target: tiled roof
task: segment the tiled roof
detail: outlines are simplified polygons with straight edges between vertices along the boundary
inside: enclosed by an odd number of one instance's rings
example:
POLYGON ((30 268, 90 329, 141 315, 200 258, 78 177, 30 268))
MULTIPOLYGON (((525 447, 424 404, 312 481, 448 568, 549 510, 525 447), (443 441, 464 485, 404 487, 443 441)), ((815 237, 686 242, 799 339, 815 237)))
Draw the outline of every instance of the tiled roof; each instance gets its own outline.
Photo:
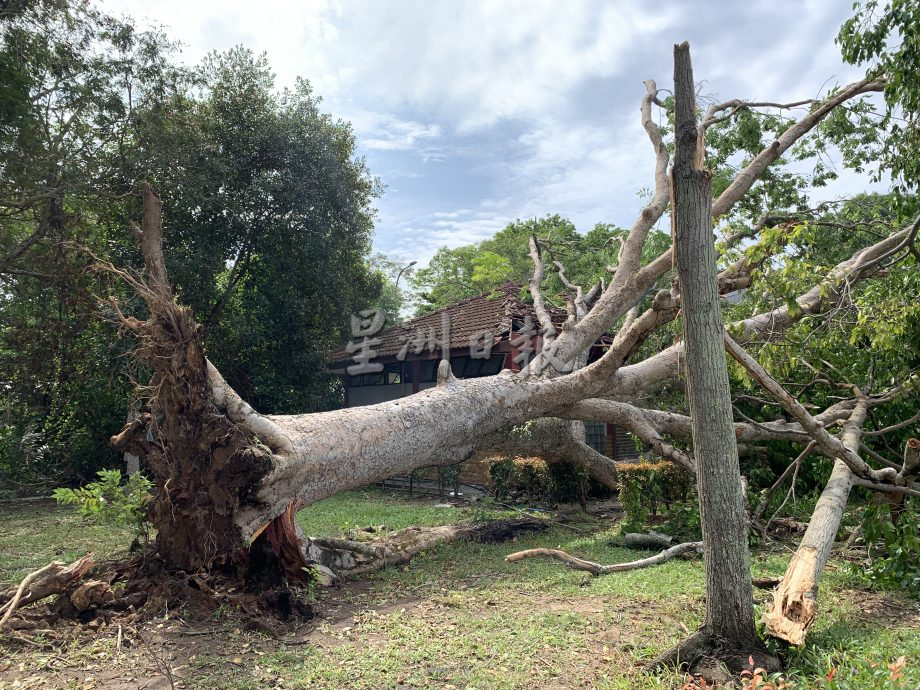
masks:
MULTIPOLYGON (((512 321, 522 321, 529 315, 533 320, 535 329, 540 329, 531 305, 524 302, 518 297, 522 286, 510 283, 502 286, 491 293, 468 298, 382 331, 371 337, 381 343, 372 345, 377 357, 387 357, 394 356, 420 333, 427 337, 432 328, 438 340, 442 338, 442 320, 444 313, 450 318, 450 349, 466 349, 470 347, 470 336, 488 330, 494 338, 493 342, 497 342, 512 331, 512 321)), ((354 355, 343 347, 331 355, 332 363, 338 363, 353 359, 354 355)), ((565 310, 553 309, 553 321, 559 328, 566 317, 565 310)), ((415 350, 409 349, 410 356, 415 350)))

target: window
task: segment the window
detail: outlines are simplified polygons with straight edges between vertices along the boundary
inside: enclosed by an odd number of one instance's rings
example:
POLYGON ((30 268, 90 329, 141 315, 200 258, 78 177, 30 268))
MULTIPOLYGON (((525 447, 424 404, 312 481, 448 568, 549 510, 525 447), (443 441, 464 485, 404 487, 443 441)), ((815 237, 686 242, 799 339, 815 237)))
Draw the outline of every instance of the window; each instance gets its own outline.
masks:
POLYGON ((475 359, 469 356, 465 356, 455 357, 451 359, 451 365, 454 375, 459 378, 470 378, 494 375, 500 372, 504 363, 505 355, 501 353, 492 355, 489 359, 475 359))
POLYGON ((356 376, 348 376, 349 387, 359 387, 383 385, 393 385, 402 383, 403 379, 402 365, 398 363, 386 365, 381 372, 363 374, 356 376))
POLYGON ((420 383, 428 383, 436 381, 436 376, 437 366, 440 360, 422 360, 420 363, 420 383))
POLYGON ((586 443, 601 454, 606 454, 606 424, 601 422, 593 421, 584 421, 586 432, 586 443))

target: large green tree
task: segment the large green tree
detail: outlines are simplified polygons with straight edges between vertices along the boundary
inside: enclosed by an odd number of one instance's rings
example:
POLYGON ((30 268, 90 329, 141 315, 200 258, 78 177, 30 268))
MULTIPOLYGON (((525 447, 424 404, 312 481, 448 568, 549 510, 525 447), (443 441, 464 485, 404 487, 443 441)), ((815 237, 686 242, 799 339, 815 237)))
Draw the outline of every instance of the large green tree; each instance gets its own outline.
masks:
POLYGON ((170 275, 183 302, 189 305, 202 325, 207 353, 248 400, 276 413, 302 409, 327 409, 339 400, 335 382, 325 369, 326 355, 347 335, 348 315, 376 301, 384 280, 367 265, 373 225, 372 201, 381 188, 355 153, 350 125, 323 113, 308 83, 300 79, 292 89, 277 90, 267 60, 242 47, 208 56, 194 75, 198 86, 139 114, 135 157, 129 161, 132 180, 146 178, 162 192, 165 236, 170 275))
POLYGON ((95 295, 105 286, 91 270, 95 255, 111 257, 114 240, 102 221, 122 184, 121 161, 135 108, 167 90, 179 73, 169 62, 171 45, 160 33, 137 34, 130 24, 107 16, 83 1, 12 0, 0 10, 0 254, 0 379, 4 391, 0 427, 0 472, 14 491, 36 490, 48 482, 89 475, 101 463, 114 460, 106 439, 124 419, 131 390, 128 378, 118 375, 128 362, 113 325, 100 321, 95 295))
POLYGON ((191 70, 173 64, 173 47, 161 33, 137 34, 130 22, 111 18, 83 0, 8 2, 0 15, 0 90, 3 94, 0 127, 0 376, 4 389, 0 450, 0 470, 17 492, 90 477, 99 466, 117 461, 106 439, 124 422, 132 399, 130 379, 142 378, 118 335, 112 312, 98 302, 108 293, 125 298, 125 286, 97 269, 99 262, 138 267, 141 260, 128 226, 139 215, 138 184, 149 179, 164 191, 166 235, 173 285, 202 324, 208 355, 223 368, 236 387, 264 410, 327 409, 341 398, 337 382, 325 369, 326 354, 343 339, 350 312, 375 304, 385 277, 367 264, 373 220, 372 200, 381 188, 355 153, 350 125, 326 115, 305 80, 279 91, 265 59, 241 48, 213 55, 191 70))

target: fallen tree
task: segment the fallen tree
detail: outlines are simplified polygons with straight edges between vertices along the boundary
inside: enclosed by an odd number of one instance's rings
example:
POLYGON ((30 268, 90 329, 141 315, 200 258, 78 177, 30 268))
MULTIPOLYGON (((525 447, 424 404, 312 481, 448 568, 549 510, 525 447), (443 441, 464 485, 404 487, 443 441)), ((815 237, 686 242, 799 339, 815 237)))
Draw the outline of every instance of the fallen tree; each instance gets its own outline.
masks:
MULTIPOLYGON (((311 542, 300 535, 293 516, 302 507, 342 491, 430 465, 461 462, 481 448, 520 442, 506 431, 529 420, 539 420, 546 433, 532 433, 529 442, 585 468, 609 486, 615 481, 617 463, 589 449, 573 428, 558 420, 616 420, 662 455, 692 472, 700 470, 690 440, 695 417, 644 408, 633 402, 665 382, 681 379, 685 346, 682 340, 637 362, 631 362, 651 335, 676 319, 684 305, 680 285, 654 290, 674 264, 673 248, 643 265, 641 256, 650 229, 662 218, 673 195, 667 146, 652 115, 653 107, 665 108, 654 82, 648 81, 641 108, 642 123, 655 152, 655 187, 652 198, 623 238, 612 278, 588 290, 568 283, 572 292, 569 321, 556 333, 541 298, 541 281, 545 268, 536 237, 533 241, 535 272, 530 288, 544 335, 543 348, 523 371, 476 379, 456 380, 446 360, 439 365, 436 387, 393 402, 305 415, 262 415, 241 399, 206 358, 197 326, 189 310, 175 303, 165 266, 159 197, 149 185, 143 185, 143 223, 134 230, 146 266, 143 274, 107 267, 132 285, 148 306, 145 318, 128 315, 114 298, 109 302, 113 315, 139 341, 138 355, 154 373, 143 392, 147 407, 112 440, 116 447, 145 455, 158 487, 150 515, 158 531, 156 549, 167 568, 192 572, 231 566, 248 579, 269 572, 274 579, 303 578, 311 571, 311 542), (622 319, 602 357, 587 364, 588 349, 622 319), (649 292, 656 292, 647 309, 638 307, 649 292)), ((747 345, 779 339, 795 323, 847 301, 856 283, 887 274, 913 250, 917 223, 905 228, 892 228, 820 277, 793 303, 755 314, 729 326, 747 345)), ((880 489, 911 489, 912 477, 874 467, 858 456, 857 444, 827 432, 828 423, 859 425, 866 399, 884 404, 894 393, 873 392, 834 404, 817 415, 765 423, 742 421, 733 426, 736 439, 778 439, 817 444, 822 452, 838 459, 854 477, 880 489)), ((778 158, 837 108, 884 87, 884 80, 872 77, 844 87, 793 122, 743 168, 711 203, 712 217, 725 218, 778 158)), ((679 154, 698 162, 707 129, 739 110, 786 106, 732 101, 709 108, 692 140, 693 150, 678 136, 679 154)), ((738 503, 740 484, 735 464, 701 489, 713 506, 738 503)), ((746 284, 756 265, 741 260, 720 273, 715 284, 722 293, 746 284)), ((727 247, 756 236, 767 225, 754 223, 747 231, 727 234, 727 247)), ((743 557, 731 563, 750 591, 750 575, 743 557)), ((714 536, 734 542, 745 538, 747 528, 738 523, 730 535, 714 536)), ((755 640, 744 638, 731 653, 755 652, 755 640)), ((678 227, 682 220, 680 205, 670 212, 678 227)))

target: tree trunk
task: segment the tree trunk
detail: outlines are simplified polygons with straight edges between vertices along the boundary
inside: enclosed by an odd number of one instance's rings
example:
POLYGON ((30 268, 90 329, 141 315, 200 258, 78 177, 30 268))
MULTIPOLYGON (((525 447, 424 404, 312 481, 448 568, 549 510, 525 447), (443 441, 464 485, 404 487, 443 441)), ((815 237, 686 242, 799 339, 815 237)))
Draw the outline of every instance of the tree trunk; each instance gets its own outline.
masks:
MULTIPOLYGON (((840 459, 836 459, 829 479, 816 505, 800 545, 792 559, 783 578, 775 591, 772 607, 763 617, 767 633, 796 645, 803 644, 808 630, 816 618, 818 587, 824 566, 830 556, 855 477, 847 463, 840 459)), ((867 405, 860 402, 845 425, 840 439, 846 447, 854 451, 858 450, 863 425, 867 416, 867 405)))
POLYGON ((702 657, 715 657, 736 674, 748 666, 748 657, 754 655, 761 666, 776 667, 776 660, 769 657, 755 630, 747 523, 736 442, 720 311, 715 249, 711 218, 711 174, 704 168, 704 143, 697 127, 693 76, 688 43, 675 46, 675 102, 677 148, 672 175, 674 207, 675 248, 681 296, 686 365, 706 570, 706 617, 701 630, 666 656, 668 661, 678 656, 693 668, 702 657))
MULTIPOLYGON (((146 322, 123 315, 115 301, 110 302, 122 324, 138 336, 140 357, 155 370, 150 383, 150 412, 132 421, 112 441, 119 450, 144 452, 158 488, 151 510, 159 552, 170 567, 186 570, 208 569, 221 564, 235 564, 248 572, 258 563, 278 576, 303 574, 308 563, 293 516, 297 508, 344 491, 433 464, 450 464, 466 460, 487 436, 542 415, 549 410, 603 390, 605 373, 618 367, 631 342, 610 350, 597 362, 570 375, 544 379, 504 372, 498 376, 460 381, 454 378, 446 361, 440 363, 437 387, 403 399, 371 406, 304 415, 260 416, 231 389, 203 354, 199 331, 190 312, 173 301, 162 254, 159 197, 145 184, 143 228, 133 228, 145 258, 146 282, 112 267, 144 297, 150 313, 146 322)), ((569 435, 575 446, 574 460, 613 481, 612 463, 569 435)))

